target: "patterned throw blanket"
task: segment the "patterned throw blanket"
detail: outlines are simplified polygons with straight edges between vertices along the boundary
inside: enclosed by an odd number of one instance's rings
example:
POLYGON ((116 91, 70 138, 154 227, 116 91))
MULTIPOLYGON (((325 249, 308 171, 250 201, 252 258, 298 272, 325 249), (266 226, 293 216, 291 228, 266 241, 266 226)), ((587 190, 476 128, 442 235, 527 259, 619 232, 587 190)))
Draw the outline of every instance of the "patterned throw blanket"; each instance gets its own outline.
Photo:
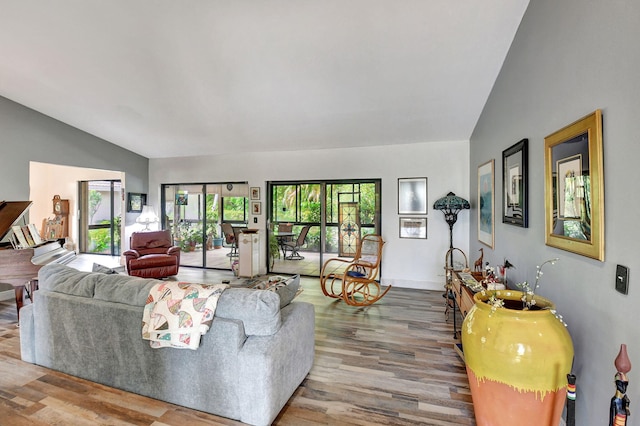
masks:
POLYGON ((223 284, 195 284, 183 282, 163 282, 152 286, 144 308, 142 334, 143 339, 149 340, 152 348, 170 347, 190 349, 194 350, 198 348, 201 336, 208 331, 213 319, 218 300, 223 291, 230 286, 223 284))

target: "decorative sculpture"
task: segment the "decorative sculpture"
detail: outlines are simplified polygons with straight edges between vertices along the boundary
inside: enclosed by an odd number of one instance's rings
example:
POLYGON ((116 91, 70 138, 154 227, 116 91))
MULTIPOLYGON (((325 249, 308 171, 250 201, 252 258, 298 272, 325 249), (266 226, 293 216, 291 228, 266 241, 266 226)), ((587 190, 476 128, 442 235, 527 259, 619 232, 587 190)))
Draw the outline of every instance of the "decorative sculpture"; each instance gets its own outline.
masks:
POLYGON ((506 287, 507 284, 507 278, 506 274, 508 269, 513 268, 515 269, 515 266, 508 261, 505 257, 503 265, 498 265, 498 271, 499 277, 498 281, 502 282, 506 287))
POLYGON ((474 271, 479 272, 483 271, 482 270, 483 264, 483 248, 478 249, 481 253, 479 258, 475 261, 474 266, 474 271))
POLYGON ((628 384, 628 380, 626 375, 631 369, 631 364, 627 354, 626 344, 621 344, 620 350, 614 362, 617 372, 615 376, 616 392, 614 396, 611 400, 610 411, 610 419, 609 426, 626 426, 627 422, 627 418, 630 414, 629 407, 630 401, 626 394, 628 384))

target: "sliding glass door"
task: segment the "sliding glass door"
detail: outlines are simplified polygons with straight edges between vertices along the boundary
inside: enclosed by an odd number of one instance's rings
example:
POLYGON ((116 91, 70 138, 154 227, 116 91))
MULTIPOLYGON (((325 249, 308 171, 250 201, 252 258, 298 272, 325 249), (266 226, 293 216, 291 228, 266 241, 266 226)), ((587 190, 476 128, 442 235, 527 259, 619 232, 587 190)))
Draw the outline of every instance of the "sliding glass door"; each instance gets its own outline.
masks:
POLYGON ((306 182, 270 182, 268 186, 269 220, 270 243, 269 247, 270 271, 277 273, 298 273, 311 276, 319 276, 322 264, 328 259, 334 257, 350 258, 354 255, 360 240, 365 234, 380 234, 380 179, 363 180, 306 182), (308 231, 304 241, 298 240, 305 227, 308 231))
POLYGON ((230 269, 236 256, 229 256, 233 248, 231 242, 225 242, 221 227, 224 222, 237 226, 246 227, 248 212, 248 185, 244 183, 205 183, 201 184, 162 184, 162 228, 171 230, 174 241, 181 249, 181 266, 202 267, 220 269, 230 269))

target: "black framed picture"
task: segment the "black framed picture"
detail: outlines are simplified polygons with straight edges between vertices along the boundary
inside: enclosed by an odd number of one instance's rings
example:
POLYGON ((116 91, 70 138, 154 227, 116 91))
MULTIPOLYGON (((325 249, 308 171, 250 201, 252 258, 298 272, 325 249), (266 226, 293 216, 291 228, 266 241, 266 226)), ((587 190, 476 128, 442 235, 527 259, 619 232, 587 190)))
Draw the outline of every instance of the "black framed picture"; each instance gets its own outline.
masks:
POLYGON ((147 194, 141 193, 133 193, 129 192, 127 195, 127 212, 142 212, 142 208, 146 203, 147 198, 147 194))
POLYGON ((421 178, 398 178, 398 214, 417 214, 426 215, 428 206, 427 201, 427 180, 426 176, 421 178))
POLYGON ((528 139, 525 138, 503 151, 502 155, 503 165, 502 182, 503 204, 502 202, 503 223, 526 228, 528 227, 528 139))

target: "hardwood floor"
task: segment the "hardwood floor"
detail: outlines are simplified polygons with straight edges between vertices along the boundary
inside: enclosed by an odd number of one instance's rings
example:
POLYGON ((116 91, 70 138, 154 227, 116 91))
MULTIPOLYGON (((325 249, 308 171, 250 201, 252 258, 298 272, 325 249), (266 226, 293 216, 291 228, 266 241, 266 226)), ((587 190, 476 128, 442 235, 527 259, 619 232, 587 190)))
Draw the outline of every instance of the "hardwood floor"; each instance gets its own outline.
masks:
MULTIPOLYGON (((304 291, 298 298, 313 303, 316 308, 316 356, 312 370, 281 412, 274 425, 475 425, 469 388, 463 364, 453 349, 453 324, 445 321, 443 299, 440 292, 393 288, 386 297, 373 306, 364 309, 351 307, 322 295, 317 279, 305 278, 302 282, 304 291)), ((93 383, 21 361, 15 306, 11 301, 0 302, 0 425, 236 425, 241 423, 151 399, 93 383)), ((214 272, 209 277, 213 283, 219 274, 214 272)))

